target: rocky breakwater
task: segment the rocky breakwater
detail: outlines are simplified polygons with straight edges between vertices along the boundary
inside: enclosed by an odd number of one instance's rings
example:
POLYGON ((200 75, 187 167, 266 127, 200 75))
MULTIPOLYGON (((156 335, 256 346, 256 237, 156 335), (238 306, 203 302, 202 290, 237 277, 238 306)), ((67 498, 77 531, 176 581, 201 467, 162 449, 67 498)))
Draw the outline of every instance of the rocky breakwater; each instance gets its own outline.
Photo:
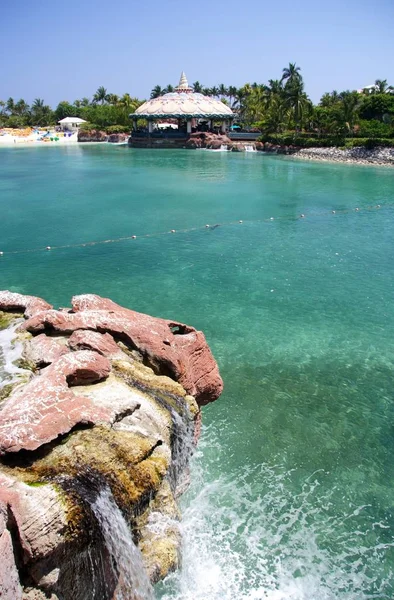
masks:
POLYGON ((0 515, 0 597, 4 600, 146 600, 152 597, 151 585, 178 566, 180 543, 177 495, 185 486, 189 458, 198 435, 202 406, 218 398, 223 388, 217 366, 202 333, 182 323, 151 317, 122 307, 107 299, 92 295, 74 296, 71 309, 55 310, 42 299, 0 291, 0 327, 13 327, 21 352, 18 371, 0 384, 0 515))
POLYGON ((394 166, 394 148, 380 147, 370 149, 363 147, 357 147, 345 149, 335 147, 333 148, 310 148, 298 149, 295 156, 302 159, 318 160, 334 162, 362 164, 366 165, 370 164, 386 166, 394 166))
POLYGON ((224 150, 236 152, 242 152, 250 150, 263 149, 261 148, 256 148, 259 143, 244 141, 232 141, 227 135, 208 132, 195 132, 197 133, 192 133, 186 143, 186 147, 192 149, 199 149, 224 150))
POLYGON ((126 143, 130 135, 126 133, 115 133, 109 134, 104 131, 98 130, 92 130, 88 131, 80 130, 78 132, 78 142, 98 142, 121 143, 126 143))

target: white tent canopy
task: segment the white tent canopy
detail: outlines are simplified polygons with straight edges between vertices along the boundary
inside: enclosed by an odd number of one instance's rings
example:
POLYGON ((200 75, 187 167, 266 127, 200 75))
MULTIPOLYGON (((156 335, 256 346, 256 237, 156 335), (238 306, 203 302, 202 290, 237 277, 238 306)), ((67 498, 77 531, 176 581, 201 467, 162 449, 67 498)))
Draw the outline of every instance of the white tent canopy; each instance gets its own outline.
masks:
POLYGON ((57 121, 61 124, 70 124, 75 123, 75 124, 79 123, 83 123, 87 122, 85 120, 78 117, 66 117, 59 121, 57 121))

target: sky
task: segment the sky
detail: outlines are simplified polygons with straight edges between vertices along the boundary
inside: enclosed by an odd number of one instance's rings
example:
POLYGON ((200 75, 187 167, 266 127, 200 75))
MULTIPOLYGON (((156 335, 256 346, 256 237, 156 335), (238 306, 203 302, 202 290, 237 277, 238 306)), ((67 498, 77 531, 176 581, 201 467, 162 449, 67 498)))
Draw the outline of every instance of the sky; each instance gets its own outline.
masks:
POLYGON ((378 79, 386 79, 394 86, 394 0, 244 0, 141 0, 66 0, 3 0, 0 12, 0 100, 24 98, 28 103, 39 97, 54 108, 60 101, 92 96, 99 86, 104 86, 108 92, 120 95, 126 92, 140 98, 148 98, 154 85, 176 85, 183 69, 191 83, 197 80, 208 87, 222 83, 239 87, 248 82, 266 83, 270 79, 280 79, 283 69, 290 62, 296 62, 304 78, 306 91, 315 103, 326 91, 363 88, 378 79))

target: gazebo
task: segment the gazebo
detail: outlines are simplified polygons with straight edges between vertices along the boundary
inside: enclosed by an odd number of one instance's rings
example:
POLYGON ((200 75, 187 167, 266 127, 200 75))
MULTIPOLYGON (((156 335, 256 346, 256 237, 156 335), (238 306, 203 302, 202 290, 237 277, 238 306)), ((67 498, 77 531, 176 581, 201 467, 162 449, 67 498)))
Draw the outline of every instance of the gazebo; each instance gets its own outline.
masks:
POLYGON ((226 133, 235 116, 231 109, 221 101, 213 97, 194 92, 190 86, 183 71, 179 83, 175 91, 150 100, 141 105, 130 117, 133 121, 133 131, 130 140, 132 142, 144 137, 161 140, 171 138, 186 141, 193 131, 198 131, 203 121, 206 128, 213 130, 214 122, 220 122, 222 133, 226 133), (163 121, 172 121, 178 125, 177 131, 170 127, 164 131, 157 126, 163 121), (137 130, 137 122, 140 118, 148 121, 147 131, 137 130))

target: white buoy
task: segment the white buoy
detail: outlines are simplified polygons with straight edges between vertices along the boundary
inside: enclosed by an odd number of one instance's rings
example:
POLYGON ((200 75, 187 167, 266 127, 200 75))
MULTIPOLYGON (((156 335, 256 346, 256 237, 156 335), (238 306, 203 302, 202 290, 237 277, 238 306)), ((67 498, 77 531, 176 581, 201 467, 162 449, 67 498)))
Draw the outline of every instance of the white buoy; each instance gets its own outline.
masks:
POLYGON ((211 226, 208 224, 206 224, 205 227, 208 228, 211 226))
POLYGON ((382 206, 379 204, 378 203, 377 208, 380 208, 382 206))
POLYGON ((239 220, 239 223, 242 224, 244 222, 241 220, 239 220))
POLYGON ((136 239, 136 237, 138 236, 134 235, 133 234, 132 239, 136 239))
POLYGON ((3 251, 0 251, 0 252, 1 257, 4 253, 3 251))
POLYGON ((175 233, 177 231, 173 229, 172 228, 171 233, 175 233))
POLYGON ((304 218, 305 216, 306 215, 302 214, 301 213, 300 218, 304 218))
POLYGON ((335 214, 337 212, 334 210, 332 210, 332 214, 335 214))
POLYGON ((273 221, 274 219, 274 217, 271 217, 270 220, 273 221))
POLYGON ((47 246, 46 249, 47 250, 51 250, 51 246, 47 246))
POLYGON ((355 208, 355 211, 359 211, 359 208, 355 208))

